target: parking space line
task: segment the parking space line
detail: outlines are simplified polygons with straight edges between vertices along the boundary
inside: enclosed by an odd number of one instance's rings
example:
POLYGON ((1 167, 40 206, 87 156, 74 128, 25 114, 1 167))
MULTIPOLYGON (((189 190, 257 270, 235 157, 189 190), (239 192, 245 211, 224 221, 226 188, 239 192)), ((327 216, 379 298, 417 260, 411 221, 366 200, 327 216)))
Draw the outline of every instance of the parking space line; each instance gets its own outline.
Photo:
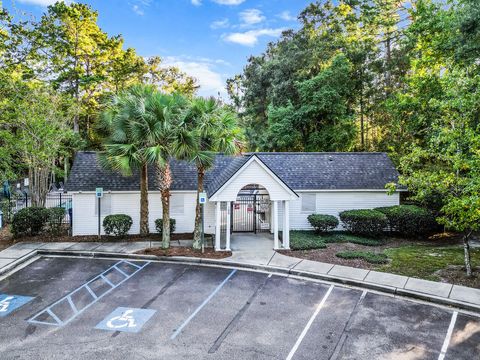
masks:
POLYGON ((215 289, 204 301, 187 319, 183 322, 171 336, 171 340, 175 339, 181 332, 185 327, 196 315, 218 292, 228 281, 237 271, 237 269, 233 269, 230 273, 215 289))
POLYGON ((265 279, 257 288, 254 292, 242 307, 216 340, 207 353, 211 354, 216 352, 222 343, 234 327, 237 324, 253 302, 262 289, 264 288, 268 281, 272 276, 271 272, 265 279))
POLYGON ((331 285, 319 304, 316 309, 314 313, 309 320, 299 337, 288 355, 286 359, 287 360, 291 360, 304 338, 313 323, 313 322, 319 313, 332 291, 335 285, 331 285))
MULTIPOLYGON (((86 283, 80 286, 68 294, 51 304, 41 311, 37 313, 27 320, 29 323, 50 325, 57 326, 64 326, 100 299, 122 284, 151 263, 152 262, 145 262, 141 267, 134 265, 137 269, 114 286, 104 275, 113 269, 119 270, 116 266, 127 262, 125 261, 119 261, 86 283), (77 293, 82 289, 86 289, 94 299, 80 310, 78 310, 72 300, 72 295, 77 293), (73 313, 69 318, 63 321, 59 319, 57 315, 51 310, 54 306, 60 303, 66 299, 73 313), (88 286, 98 280, 101 280, 111 287, 100 295, 97 296, 93 290, 88 286), (56 323, 47 322, 36 319, 45 313, 55 320, 56 323)), ((132 264, 129 261, 128 264, 132 264)))
POLYGON ((452 316, 447 332, 441 351, 439 355, 438 360, 442 360, 444 359, 447 352, 448 348, 453 332, 457 317, 458 313, 456 310, 455 312, 453 312, 452 316))

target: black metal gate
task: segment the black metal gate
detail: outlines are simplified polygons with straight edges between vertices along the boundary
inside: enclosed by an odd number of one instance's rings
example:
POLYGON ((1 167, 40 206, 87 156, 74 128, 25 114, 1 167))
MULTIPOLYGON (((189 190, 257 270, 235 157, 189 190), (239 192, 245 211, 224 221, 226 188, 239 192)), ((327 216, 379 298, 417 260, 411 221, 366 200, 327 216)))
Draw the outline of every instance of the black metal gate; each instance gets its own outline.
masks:
POLYGON ((244 195, 238 196, 236 201, 232 203, 231 216, 232 232, 270 232, 270 201, 268 195, 260 195, 244 195))

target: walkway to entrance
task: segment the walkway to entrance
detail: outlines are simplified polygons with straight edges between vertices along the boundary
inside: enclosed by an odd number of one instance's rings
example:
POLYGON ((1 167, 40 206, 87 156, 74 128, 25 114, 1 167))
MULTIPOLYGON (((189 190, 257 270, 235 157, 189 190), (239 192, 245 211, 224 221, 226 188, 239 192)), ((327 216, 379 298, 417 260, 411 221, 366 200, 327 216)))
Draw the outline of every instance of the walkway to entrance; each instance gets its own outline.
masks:
POLYGON ((240 261, 250 263, 258 263, 267 264, 276 252, 273 249, 273 235, 269 233, 261 233, 257 234, 245 233, 233 233, 231 240, 232 257, 228 258, 234 261, 240 261))

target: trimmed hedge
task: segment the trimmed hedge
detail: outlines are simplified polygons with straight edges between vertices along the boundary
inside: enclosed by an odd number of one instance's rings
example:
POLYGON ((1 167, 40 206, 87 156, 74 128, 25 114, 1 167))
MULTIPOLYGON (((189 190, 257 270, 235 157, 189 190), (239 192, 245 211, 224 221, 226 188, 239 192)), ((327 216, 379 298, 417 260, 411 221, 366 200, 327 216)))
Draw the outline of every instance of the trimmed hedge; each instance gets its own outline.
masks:
POLYGON ((130 216, 123 214, 116 214, 114 215, 109 215, 104 218, 103 222, 103 226, 104 230, 107 235, 124 236, 128 233, 133 223, 132 219, 130 216))
POLYGON ((64 217, 65 217, 65 209, 61 207, 53 207, 55 208, 51 208, 45 209, 47 214, 46 223, 48 230, 51 234, 58 235, 61 231, 62 226, 64 217))
POLYGON ((348 231, 356 235, 375 236, 380 236, 388 225, 388 221, 386 215, 379 211, 367 209, 362 209, 358 210, 350 210, 344 211, 339 214, 341 220, 348 231))
POLYGON ((326 233, 331 231, 335 229, 339 224, 339 220, 335 216, 323 214, 310 214, 307 218, 312 227, 314 228, 317 233, 326 233))
POLYGON ((20 210, 14 215, 11 226, 11 230, 14 237, 27 236, 33 236, 37 235, 41 232, 45 225, 48 217, 48 213, 47 209, 39 207, 29 207, 20 210))
POLYGON ((435 231, 438 226, 433 215, 429 210, 413 205, 396 205, 398 206, 382 207, 374 209, 386 215, 390 229, 390 231, 395 232, 407 237, 412 237, 429 234, 435 231))
MULTIPOLYGON (((155 226, 157 231, 161 236, 163 233, 163 219, 161 218, 155 220, 155 226)), ((172 234, 175 232, 176 226, 176 220, 172 218, 170 218, 170 234, 172 234)))

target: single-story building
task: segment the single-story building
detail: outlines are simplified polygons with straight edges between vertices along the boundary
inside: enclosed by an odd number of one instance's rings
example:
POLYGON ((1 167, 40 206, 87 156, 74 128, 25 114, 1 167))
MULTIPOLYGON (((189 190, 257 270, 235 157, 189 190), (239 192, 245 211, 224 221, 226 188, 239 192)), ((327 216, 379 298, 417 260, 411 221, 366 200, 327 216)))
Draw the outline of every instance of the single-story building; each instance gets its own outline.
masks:
MULTIPOLYGON (((312 229, 306 217, 314 213, 337 215, 344 210, 398 205, 400 201, 399 190, 390 195, 385 188, 386 184, 398 181, 398 173, 391 161, 385 153, 293 153, 248 153, 237 156, 216 155, 214 165, 207 173, 205 179, 205 189, 208 196, 204 211, 205 233, 215 235, 215 249, 220 250, 230 249, 231 234, 236 232, 269 233, 273 235, 275 249, 289 248, 289 230, 301 230, 312 229)), ((133 223, 130 233, 139 233, 140 201, 139 174, 135 173, 128 177, 102 168, 95 152, 79 152, 76 156, 66 187, 73 198, 73 235, 93 235, 97 233, 98 209, 94 190, 100 187, 105 190, 100 212, 102 222, 105 215, 122 213, 132 217, 133 223)), ((170 214, 176 221, 176 232, 185 233, 193 231, 197 188, 197 173, 194 165, 184 161, 171 160, 173 179, 171 190, 170 214)), ((162 217, 162 207, 153 165, 149 170, 149 225, 151 231, 155 231, 155 220, 162 217)))

